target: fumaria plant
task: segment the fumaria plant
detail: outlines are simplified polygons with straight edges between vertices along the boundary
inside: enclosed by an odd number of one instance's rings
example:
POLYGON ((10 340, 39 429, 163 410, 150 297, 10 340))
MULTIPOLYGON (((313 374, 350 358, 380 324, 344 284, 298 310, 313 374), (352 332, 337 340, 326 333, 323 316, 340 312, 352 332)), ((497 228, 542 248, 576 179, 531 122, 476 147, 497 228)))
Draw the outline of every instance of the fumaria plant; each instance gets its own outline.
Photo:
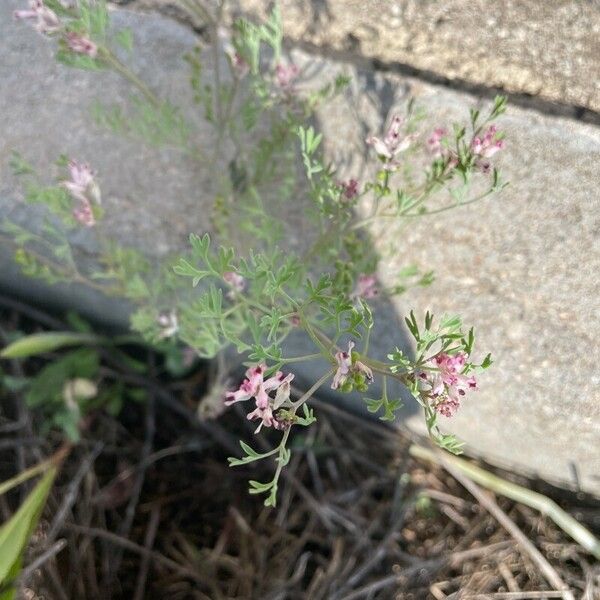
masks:
MULTIPOLYGON (((44 183, 23 156, 14 154, 13 169, 24 178, 26 202, 45 204, 49 215, 41 229, 33 231, 6 220, 2 223, 2 237, 15 246, 15 258, 25 273, 51 283, 78 282, 135 303, 131 326, 152 344, 190 347, 200 357, 214 357, 232 345, 246 358, 246 377, 238 388, 224 393, 223 404, 245 403, 257 434, 266 427, 280 432, 280 443, 264 454, 241 442, 243 456, 229 459, 232 466, 274 457, 276 471, 268 482, 250 481, 250 494, 265 494, 267 505, 275 506, 280 473, 290 459, 289 438, 293 427, 308 427, 316 420, 309 400, 324 385, 345 394, 355 391, 368 395, 370 383, 379 379, 383 392, 380 398, 365 398, 368 410, 390 421, 401 402, 388 393, 390 379, 403 383, 423 409, 427 428, 434 441, 451 452, 460 453, 460 442, 439 430, 438 417, 452 417, 469 391, 477 389, 476 375, 492 363, 488 354, 481 362, 473 362, 474 335, 456 316, 408 315, 405 322, 415 342, 414 355, 390 347, 386 361, 375 360, 369 352, 369 338, 375 318, 369 302, 379 294, 398 294, 411 285, 430 284, 432 276, 407 269, 405 280, 386 289, 376 279, 377 255, 365 240, 370 222, 427 218, 492 195, 505 185, 491 159, 506 143, 494 122, 505 110, 505 98, 497 97, 487 113, 472 109, 468 121, 421 132, 413 102, 391 115, 385 129, 365 140, 378 167, 370 180, 340 179, 322 156, 322 135, 307 123, 318 107, 343 91, 349 80, 344 75, 316 90, 304 85, 301 71, 282 51, 282 26, 277 8, 263 25, 240 19, 228 27, 224 2, 209 5, 199 0, 179 0, 182 7, 207 24, 213 51, 200 45, 186 56, 195 102, 215 131, 211 140, 199 139, 184 112, 127 66, 136 33, 112 28, 104 0, 29 0, 29 6, 15 12, 16 19, 28 22, 56 48, 56 59, 68 67, 104 72, 111 69, 131 83, 132 97, 126 109, 97 103, 92 112, 97 123, 117 133, 142 139, 151 144, 180 147, 198 160, 221 166, 212 212, 213 234, 192 232, 189 252, 157 266, 135 249, 118 243, 103 232, 102 178, 80 157, 61 157, 57 164, 61 174, 53 184, 44 183), (308 247, 299 251, 286 246, 286 206, 305 201, 311 221, 308 247), (322 370, 308 390, 298 397, 291 392, 295 364, 321 358, 322 370), (69 240, 75 229, 85 229, 97 247, 97 264, 81 267, 69 240), (289 333, 300 328, 313 341, 314 353, 290 357, 284 343, 289 333), (210 77, 204 66, 210 60, 210 77)), ((177 198, 168 200, 169 208, 176 210, 177 198)))

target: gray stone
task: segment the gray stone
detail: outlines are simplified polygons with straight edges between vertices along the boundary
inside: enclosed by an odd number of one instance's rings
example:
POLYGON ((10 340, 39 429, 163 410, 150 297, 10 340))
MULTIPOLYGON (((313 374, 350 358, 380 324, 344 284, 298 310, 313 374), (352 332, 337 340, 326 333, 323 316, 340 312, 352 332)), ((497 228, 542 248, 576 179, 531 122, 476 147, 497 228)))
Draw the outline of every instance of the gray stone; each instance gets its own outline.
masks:
MULTIPOLYGON (((433 268, 437 278, 431 287, 414 290, 394 302, 398 315, 413 307, 417 313, 458 314, 476 329, 480 352, 492 351, 496 363, 481 379, 481 391, 473 394, 446 427, 467 442, 469 451, 478 453, 497 463, 520 466, 567 482, 577 470, 582 487, 600 492, 600 353, 597 346, 600 333, 600 196, 598 189, 600 170, 600 131, 593 127, 512 107, 498 122, 507 137, 507 148, 497 160, 511 186, 490 200, 405 224, 380 222, 371 229, 372 238, 381 254, 380 279, 385 282, 410 261, 424 269, 433 268)), ((332 140, 331 157, 346 157, 364 148, 363 132, 350 112, 358 103, 361 119, 369 113, 368 95, 358 93, 366 88, 402 90, 408 85, 417 103, 436 119, 426 118, 422 131, 462 119, 477 101, 469 96, 406 78, 356 73, 356 98, 328 108, 321 121, 325 139, 332 140)), ((419 414, 407 421, 410 428, 423 429, 419 414)), ((328 62, 331 69, 341 67, 328 62)))
MULTIPOLYGON (((501 2, 452 0, 280 0, 280 5, 287 36, 296 43, 313 44, 323 50, 376 59, 388 64, 399 64, 418 69, 425 73, 472 85, 495 87, 513 93, 529 95, 550 101, 600 111, 600 2, 593 0, 586 2, 523 0, 505 0, 501 2)), ((271 4, 260 0, 240 0, 234 3, 253 15, 265 16, 271 4)), ((177 0, 134 0, 143 4, 175 5, 177 0)))
MULTIPOLYGON (((499 463, 564 482, 572 482, 572 464, 577 468, 582 488, 600 494, 600 374, 598 367, 600 233, 597 185, 600 136, 596 129, 563 119, 549 118, 531 111, 511 108, 500 124, 507 132, 508 148, 499 159, 512 186, 487 203, 417 220, 402 231, 397 225, 381 224, 371 230, 372 240, 383 256, 380 279, 390 282, 396 269, 411 263, 436 271, 437 279, 431 287, 412 291, 390 304, 383 301, 379 309, 379 330, 373 339, 379 357, 407 339, 400 318, 408 310, 459 313, 477 329, 480 350, 493 352, 497 363, 481 380, 481 390, 466 401, 458 416, 446 425, 467 441, 469 452, 499 463)), ((54 64, 49 44, 24 27, 12 24, 9 12, 20 3, 12 0, 0 6, 0 27, 5 59, 0 66, 0 127, 5 134, 0 142, 0 209, 2 216, 35 219, 35 211, 22 208, 18 184, 7 171, 9 152, 18 149, 43 171, 62 152, 92 162, 99 172, 107 210, 106 228, 117 238, 137 245, 151 256, 162 257, 186 247, 188 232, 210 229, 207 206, 212 197, 214 171, 198 169, 196 162, 176 149, 149 149, 131 140, 120 139, 89 125, 88 108, 99 95, 120 103, 128 94, 128 87, 113 75, 75 72, 54 64)), ((404 103, 410 92, 436 121, 425 120, 420 131, 465 115, 476 98, 415 80, 359 71, 352 67, 294 52, 294 60, 307 66, 308 86, 343 69, 355 78, 350 92, 319 114, 328 156, 340 164, 340 174, 365 178, 371 167, 365 161, 364 135, 379 130, 388 111, 404 103)), ((116 22, 134 27, 137 44, 136 67, 157 90, 167 83, 170 96, 187 109, 192 109, 187 70, 180 57, 196 43, 192 33, 165 18, 115 11, 116 22)), ((17 277, 5 254, 0 279, 3 287, 75 307, 119 324, 127 312, 121 303, 108 302, 77 287, 47 288, 17 277)), ((198 117, 194 122, 206 147, 213 143, 208 129, 198 117)), ((406 415, 406 422, 417 431, 422 431, 420 414, 406 415)), ((295 216, 296 241, 307 234, 295 216)), ((306 340, 298 339, 292 349, 299 352, 306 340)), ((300 371, 300 379, 310 380, 311 372, 300 371)))

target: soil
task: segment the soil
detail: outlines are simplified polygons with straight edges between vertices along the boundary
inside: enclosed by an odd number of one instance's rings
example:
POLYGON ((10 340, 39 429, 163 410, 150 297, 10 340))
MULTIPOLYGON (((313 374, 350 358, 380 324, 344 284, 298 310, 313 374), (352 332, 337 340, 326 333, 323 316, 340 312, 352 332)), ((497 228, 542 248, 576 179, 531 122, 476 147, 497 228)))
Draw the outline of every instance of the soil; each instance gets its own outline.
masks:
MULTIPOLYGON (((291 437, 292 458, 281 484, 277 509, 263 507, 261 498, 247 494, 248 479, 267 480, 274 466, 267 461, 229 469, 226 457, 239 454, 240 438, 258 450, 270 448, 278 436, 254 435, 242 409, 229 410, 210 420, 198 418, 199 403, 205 418, 212 366, 201 363, 179 380, 167 374, 162 357, 140 345, 124 349, 137 361, 147 365, 144 374, 131 368, 132 363, 103 350, 99 388, 113 380, 146 391, 144 402, 127 401, 117 417, 98 407, 83 420, 81 441, 70 449, 26 557, 25 566, 41 558, 37 569, 27 571, 17 597, 48 600, 169 599, 295 599, 542 598, 600 598, 600 565, 547 517, 509 499, 488 495, 537 548, 566 589, 557 590, 527 550, 444 467, 417 460, 408 453, 412 443, 424 443, 385 425, 361 419, 314 398, 311 402, 319 421, 291 437)), ((65 442, 58 430, 42 435, 39 413, 25 407, 21 391, 0 391, 0 481, 50 455, 65 442)), ((600 499, 552 487, 541 481, 528 481, 508 472, 498 474, 548 495, 595 534, 600 533, 600 499)), ((4 344, 15 330, 61 329, 65 323, 22 303, 0 297, 0 335, 4 344)), ((14 377, 34 375, 57 354, 24 360, 2 362, 2 371, 14 377)), ((2 520, 14 511, 28 486, 0 497, 2 520)))

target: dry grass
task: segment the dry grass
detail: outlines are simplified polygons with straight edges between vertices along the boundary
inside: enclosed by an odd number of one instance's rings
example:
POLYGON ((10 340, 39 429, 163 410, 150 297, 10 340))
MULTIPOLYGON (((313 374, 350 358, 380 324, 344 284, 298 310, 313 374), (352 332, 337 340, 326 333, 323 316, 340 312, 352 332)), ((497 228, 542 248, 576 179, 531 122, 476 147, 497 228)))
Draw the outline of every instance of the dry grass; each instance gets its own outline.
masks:
MULTIPOLYGON (((128 405, 118 420, 98 411, 90 420, 84 441, 72 451, 29 552, 28 564, 42 556, 23 584, 21 598, 96 600, 187 599, 327 600, 436 598, 568 598, 568 594, 588 600, 600 598, 600 566, 552 522, 521 504, 502 498, 487 496, 531 542, 570 591, 554 589, 526 548, 454 477, 441 467, 421 462, 408 454, 410 438, 313 400, 319 423, 293 436, 293 454, 275 511, 263 507, 260 499, 246 494, 248 478, 267 478, 270 464, 228 469, 226 461, 240 437, 258 446, 242 415, 230 411, 211 424, 200 424, 194 415, 195 402, 204 387, 205 369, 181 383, 139 376, 107 360, 103 374, 146 386, 150 402, 128 405)), ((48 455, 61 440, 36 438, 36 420, 24 409, 17 393, 0 397, 0 480, 48 455)), ((600 530, 600 501, 550 488, 538 482, 531 483, 555 499, 592 530, 600 530)), ((5 311, 1 321, 5 330, 20 326, 21 312, 5 311)), ((20 497, 0 498, 0 515, 7 518, 20 497)), ((10 368, 34 373, 40 361, 10 364, 10 368)))

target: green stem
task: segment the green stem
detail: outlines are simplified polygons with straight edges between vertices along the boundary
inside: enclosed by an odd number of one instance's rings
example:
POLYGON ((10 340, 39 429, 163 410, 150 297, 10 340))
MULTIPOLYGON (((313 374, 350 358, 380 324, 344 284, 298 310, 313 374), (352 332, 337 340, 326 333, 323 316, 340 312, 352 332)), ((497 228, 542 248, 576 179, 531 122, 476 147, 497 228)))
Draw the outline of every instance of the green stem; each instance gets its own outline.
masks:
POLYGON ((302 362, 323 357, 321 353, 314 353, 296 357, 286 358, 279 359, 279 361, 287 364, 291 363, 302 362))
POLYGON ((156 107, 161 106, 161 101, 140 78, 125 65, 107 48, 103 48, 101 54, 102 58, 119 74, 133 85, 145 96, 148 101, 156 107))
POLYGON ((482 200, 491 194, 496 190, 491 189, 486 192, 470 200, 463 202, 458 202, 451 205, 434 210, 421 213, 407 214, 401 215, 410 218, 428 216, 441 213, 456 208, 468 205, 482 200))
POLYGON ((332 360, 330 351, 323 343, 319 338, 306 317, 302 309, 297 313, 299 314, 301 323, 303 327, 308 334, 316 345, 321 349, 322 353, 328 360, 332 360))
POLYGON ((293 407, 292 411, 294 415, 296 412, 316 391, 334 374, 335 370, 334 367, 328 371, 306 392, 297 401, 292 403, 293 407))
POLYGON ((278 461, 276 459, 277 465, 276 470, 273 477, 272 482, 272 487, 277 489, 277 484, 283 468, 282 452, 286 447, 287 441, 289 437, 291 431, 291 427, 286 429, 278 446, 276 449, 279 453, 278 461))
POLYGON ((66 444, 61 448, 52 456, 48 459, 23 471, 16 476, 0 484, 0 495, 2 495, 11 489, 37 475, 45 472, 50 468, 58 466, 70 451, 71 447, 69 444, 66 444))

